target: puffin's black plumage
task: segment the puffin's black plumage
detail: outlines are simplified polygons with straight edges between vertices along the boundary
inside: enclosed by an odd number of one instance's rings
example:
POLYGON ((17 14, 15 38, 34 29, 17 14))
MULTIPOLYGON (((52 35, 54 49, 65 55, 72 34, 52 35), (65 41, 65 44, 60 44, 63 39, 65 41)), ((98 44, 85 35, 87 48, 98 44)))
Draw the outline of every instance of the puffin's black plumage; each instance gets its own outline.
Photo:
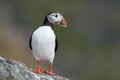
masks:
POLYGON ((48 21, 47 16, 46 16, 44 21, 42 25, 43 26, 48 26, 52 27, 53 30, 54 24, 48 21))
POLYGON ((55 53, 57 51, 58 47, 58 39, 56 37, 55 42, 55 53))
POLYGON ((29 41, 29 47, 32 51, 32 43, 31 45, 32 40, 32 36, 31 34, 29 41))

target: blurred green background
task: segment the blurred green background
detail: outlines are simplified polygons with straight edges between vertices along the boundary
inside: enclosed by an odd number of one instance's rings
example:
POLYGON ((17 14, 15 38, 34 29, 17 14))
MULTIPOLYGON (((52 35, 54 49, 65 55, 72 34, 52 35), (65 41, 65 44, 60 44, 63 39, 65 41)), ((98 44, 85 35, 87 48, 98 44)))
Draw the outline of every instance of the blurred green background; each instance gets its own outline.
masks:
POLYGON ((30 49, 29 48, 29 39, 31 34, 35 29, 41 25, 44 19, 48 12, 55 11, 61 12, 66 19, 68 24, 68 28, 64 29, 58 26, 55 26, 55 31, 59 41, 59 48, 56 54, 54 62, 54 68, 53 68, 56 73, 69 78, 73 80, 120 80, 120 0, 0 0, 0 56, 4 56, 3 57, 15 59, 24 63, 28 66, 32 68, 35 68, 36 64, 35 60, 30 49))

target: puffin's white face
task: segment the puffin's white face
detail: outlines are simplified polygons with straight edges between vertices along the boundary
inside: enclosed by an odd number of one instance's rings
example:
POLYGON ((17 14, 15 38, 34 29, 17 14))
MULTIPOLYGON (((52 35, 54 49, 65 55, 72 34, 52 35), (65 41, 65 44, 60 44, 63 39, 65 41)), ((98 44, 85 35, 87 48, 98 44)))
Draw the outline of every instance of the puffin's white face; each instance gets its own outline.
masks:
POLYGON ((60 13, 56 12, 57 13, 50 13, 47 17, 48 21, 54 24, 60 25, 61 26, 66 27, 67 25, 66 21, 60 13))

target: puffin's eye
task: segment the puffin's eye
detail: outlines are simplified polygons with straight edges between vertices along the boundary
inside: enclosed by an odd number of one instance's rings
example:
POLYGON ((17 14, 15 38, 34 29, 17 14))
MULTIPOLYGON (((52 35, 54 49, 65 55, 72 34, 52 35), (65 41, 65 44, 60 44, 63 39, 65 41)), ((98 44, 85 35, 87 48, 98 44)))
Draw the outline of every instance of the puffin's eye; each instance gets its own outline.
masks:
POLYGON ((55 15, 56 19, 58 16, 59 15, 55 15))

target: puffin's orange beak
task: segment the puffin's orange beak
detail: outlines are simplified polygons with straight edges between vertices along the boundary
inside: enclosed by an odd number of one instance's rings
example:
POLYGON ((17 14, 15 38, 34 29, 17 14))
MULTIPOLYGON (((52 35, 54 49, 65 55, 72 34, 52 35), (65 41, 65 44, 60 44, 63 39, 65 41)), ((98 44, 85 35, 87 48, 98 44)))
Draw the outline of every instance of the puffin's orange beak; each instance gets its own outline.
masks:
POLYGON ((65 19, 63 18, 60 24, 62 26, 65 28, 67 27, 67 23, 65 19))

